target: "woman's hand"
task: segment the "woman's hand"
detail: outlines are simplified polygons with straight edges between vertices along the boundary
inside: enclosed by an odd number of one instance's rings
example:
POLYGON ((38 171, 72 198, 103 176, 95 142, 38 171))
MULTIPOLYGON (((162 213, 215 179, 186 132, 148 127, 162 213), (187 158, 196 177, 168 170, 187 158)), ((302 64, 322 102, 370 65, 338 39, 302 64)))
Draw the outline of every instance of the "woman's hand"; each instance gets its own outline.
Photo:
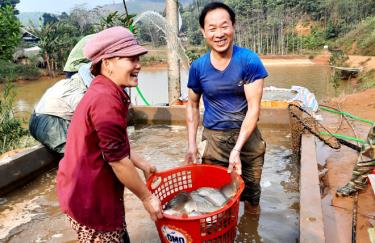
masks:
POLYGON ((144 207, 149 214, 152 220, 155 221, 158 219, 159 219, 163 218, 162 211, 162 209, 160 201, 157 197, 152 194, 151 195, 144 199, 142 202, 144 206, 144 207))
POLYGON ((151 164, 147 164, 147 166, 142 170, 145 178, 146 180, 147 181, 151 175, 155 173, 157 170, 155 166, 151 164))
POLYGON ((230 173, 234 170, 238 175, 241 175, 242 173, 242 164, 240 158, 240 151, 235 149, 233 149, 230 154, 229 160, 228 173, 230 173))

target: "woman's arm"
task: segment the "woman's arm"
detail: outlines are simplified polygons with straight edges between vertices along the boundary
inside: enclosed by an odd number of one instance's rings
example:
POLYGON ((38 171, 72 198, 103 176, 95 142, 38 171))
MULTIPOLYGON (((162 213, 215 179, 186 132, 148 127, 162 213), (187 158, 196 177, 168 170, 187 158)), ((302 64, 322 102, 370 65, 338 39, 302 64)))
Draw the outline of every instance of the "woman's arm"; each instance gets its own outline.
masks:
POLYGON ((162 218, 162 210, 160 202, 148 189, 145 184, 142 180, 137 172, 133 163, 129 158, 130 157, 125 157, 119 161, 109 162, 116 176, 121 182, 121 183, 136 195, 142 202, 145 208, 149 212, 150 216, 154 221, 158 219, 162 218))

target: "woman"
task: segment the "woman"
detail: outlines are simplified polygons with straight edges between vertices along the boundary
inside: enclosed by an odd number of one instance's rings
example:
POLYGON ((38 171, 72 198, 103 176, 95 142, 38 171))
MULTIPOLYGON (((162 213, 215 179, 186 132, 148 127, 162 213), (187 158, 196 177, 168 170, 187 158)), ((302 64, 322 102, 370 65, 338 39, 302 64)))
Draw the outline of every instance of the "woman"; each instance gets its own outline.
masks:
POLYGON ((124 186, 134 193, 141 201, 153 220, 157 219, 162 217, 160 201, 148 190, 136 171, 135 166, 143 170, 146 175, 154 171, 154 167, 149 164, 133 151, 130 148, 126 129, 128 109, 131 98, 122 90, 126 87, 135 87, 138 83, 138 74, 141 68, 139 60, 140 55, 146 54, 147 50, 139 45, 130 31, 122 27, 112 27, 96 34, 88 41, 84 49, 84 55, 92 61, 92 73, 96 76, 76 110, 69 128, 64 158, 60 161, 57 178, 57 191, 62 211, 67 214, 73 228, 77 232, 79 242, 129 242, 129 237, 126 229, 123 196, 124 186))

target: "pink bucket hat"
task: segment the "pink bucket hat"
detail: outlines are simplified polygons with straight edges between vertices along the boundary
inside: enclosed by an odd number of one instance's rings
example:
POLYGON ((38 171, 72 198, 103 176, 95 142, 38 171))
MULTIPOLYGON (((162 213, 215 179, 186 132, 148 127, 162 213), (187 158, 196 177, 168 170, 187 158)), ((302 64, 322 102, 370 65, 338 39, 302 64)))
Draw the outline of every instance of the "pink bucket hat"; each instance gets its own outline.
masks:
POLYGON ((85 46, 83 51, 85 56, 92 61, 92 66, 99 62, 103 59, 115 57, 128 57, 141 55, 146 54, 148 50, 139 45, 133 34, 127 29, 123 27, 118 26, 112 27, 99 32, 89 39, 85 46))

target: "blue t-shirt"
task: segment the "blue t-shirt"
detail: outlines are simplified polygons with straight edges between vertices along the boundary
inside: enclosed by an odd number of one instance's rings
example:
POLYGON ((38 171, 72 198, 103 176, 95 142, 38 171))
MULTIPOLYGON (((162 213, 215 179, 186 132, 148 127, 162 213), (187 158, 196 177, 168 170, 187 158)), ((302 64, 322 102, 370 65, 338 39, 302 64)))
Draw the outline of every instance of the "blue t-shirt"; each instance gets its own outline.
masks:
POLYGON ((267 72, 258 56, 253 52, 247 49, 239 47, 234 45, 232 57, 228 66, 222 71, 217 70, 211 63, 209 52, 193 62, 189 72, 188 88, 192 89, 195 93, 202 94, 205 108, 203 119, 203 126, 210 129, 216 130, 220 130, 236 128, 240 128, 247 111, 247 102, 244 90, 244 84, 251 83, 258 79, 264 78, 268 76, 267 72))

